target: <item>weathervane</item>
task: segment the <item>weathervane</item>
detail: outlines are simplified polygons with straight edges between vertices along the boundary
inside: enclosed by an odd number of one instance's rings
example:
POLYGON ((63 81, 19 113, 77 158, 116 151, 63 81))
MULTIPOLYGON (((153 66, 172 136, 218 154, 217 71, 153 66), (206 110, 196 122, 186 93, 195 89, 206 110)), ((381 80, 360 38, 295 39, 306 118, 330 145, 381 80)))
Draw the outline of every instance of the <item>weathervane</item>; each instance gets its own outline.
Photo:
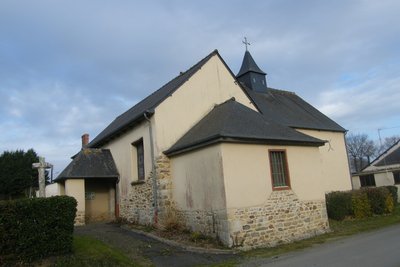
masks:
POLYGON ((241 42, 244 44, 245 44, 246 51, 248 51, 248 45, 252 45, 247 41, 247 39, 248 38, 244 37, 244 41, 241 42))

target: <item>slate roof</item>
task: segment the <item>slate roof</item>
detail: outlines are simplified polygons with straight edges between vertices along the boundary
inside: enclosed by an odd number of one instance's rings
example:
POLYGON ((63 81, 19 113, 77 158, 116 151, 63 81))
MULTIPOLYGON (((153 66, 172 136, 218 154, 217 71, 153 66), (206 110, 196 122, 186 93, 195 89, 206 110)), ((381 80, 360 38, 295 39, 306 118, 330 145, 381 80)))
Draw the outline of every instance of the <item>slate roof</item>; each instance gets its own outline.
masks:
POLYGON ((266 93, 262 93, 254 91, 242 85, 253 102, 264 116, 265 117, 283 125, 295 128, 323 130, 341 132, 345 132, 346 130, 298 96, 295 93, 271 88, 268 88, 266 93))
MULTIPOLYGON (((267 93, 260 93, 252 90, 239 83, 245 94, 250 98, 257 108, 264 116, 268 120, 272 120, 281 125, 292 127, 308 129, 326 130, 344 132, 345 130, 340 126, 293 93, 269 88, 267 93)), ((215 55, 219 57, 233 77, 235 76, 219 54, 217 50, 214 51, 201 60, 185 72, 176 77, 156 91, 119 116, 113 121, 98 135, 89 143, 88 147, 95 148, 99 148, 107 142, 130 129, 145 119, 144 112, 149 117, 153 114, 156 107, 182 85, 204 65, 209 59, 215 55)), ((242 67, 243 71, 252 71, 265 74, 256 64, 248 51, 246 51, 242 67)), ((238 75, 244 74, 239 71, 238 75)))
POLYGON ((219 55, 217 50, 215 50, 185 72, 176 77, 156 91, 125 112, 119 116, 88 144, 89 147, 99 147, 112 138, 134 126, 141 121, 145 119, 143 115, 146 111, 149 118, 154 113, 154 109, 184 83, 194 74, 214 55, 219 55))
POLYGON ((397 164, 400 164, 400 140, 380 155, 376 160, 376 163, 375 161, 371 163, 371 165, 378 166, 385 166, 397 164), (397 147, 397 148, 394 147, 398 146, 397 147))
POLYGON ((74 156, 72 161, 58 176, 54 181, 58 182, 66 179, 99 178, 113 178, 117 179, 119 175, 110 150, 106 149, 100 149, 86 148, 81 150, 78 154, 74 156))
POLYGON ((254 60, 249 51, 246 51, 245 53, 241 67, 241 68, 236 76, 237 78, 247 73, 248 72, 254 72, 266 75, 266 73, 261 70, 257 65, 254 60))
POLYGON ((163 152, 168 156, 184 152, 215 143, 220 142, 251 143, 264 144, 287 145, 320 146, 324 145, 325 141, 303 134, 283 125, 280 125, 271 120, 267 120, 263 115, 237 102, 233 98, 219 105, 218 105, 193 127, 170 148, 163 152))

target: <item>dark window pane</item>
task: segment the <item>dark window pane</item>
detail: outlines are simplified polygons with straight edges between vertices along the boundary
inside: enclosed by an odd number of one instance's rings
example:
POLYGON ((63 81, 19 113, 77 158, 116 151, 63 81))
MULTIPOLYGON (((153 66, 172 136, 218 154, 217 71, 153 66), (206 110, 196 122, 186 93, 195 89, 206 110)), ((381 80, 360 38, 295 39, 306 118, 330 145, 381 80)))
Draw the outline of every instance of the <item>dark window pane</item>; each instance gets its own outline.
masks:
POLYGON ((137 154, 137 164, 138 176, 138 180, 144 180, 145 176, 144 165, 144 153, 143 142, 142 140, 134 144, 136 148, 137 154))
POLYGON ((364 175, 360 176, 360 181, 361 187, 375 186, 376 185, 375 183, 375 179, 373 174, 367 174, 369 175, 364 175))
POLYGON ((396 184, 400 184, 400 171, 395 171, 397 172, 393 172, 394 182, 396 184))

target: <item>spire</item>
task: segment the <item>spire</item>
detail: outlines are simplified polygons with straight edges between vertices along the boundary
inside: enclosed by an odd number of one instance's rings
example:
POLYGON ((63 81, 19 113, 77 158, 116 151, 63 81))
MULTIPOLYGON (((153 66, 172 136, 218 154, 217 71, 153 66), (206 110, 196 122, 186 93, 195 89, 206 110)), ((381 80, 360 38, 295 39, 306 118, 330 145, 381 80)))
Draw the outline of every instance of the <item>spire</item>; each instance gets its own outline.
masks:
POLYGON ((267 74, 264 72, 258 67, 253 58, 248 50, 246 50, 241 67, 239 73, 235 76, 238 78, 248 72, 253 72, 265 75, 267 74))
POLYGON ((258 67, 250 53, 247 49, 247 39, 245 39, 246 45, 246 49, 243 60, 240 70, 236 76, 237 79, 246 86, 251 89, 258 92, 266 92, 267 88, 266 77, 266 73, 264 72, 258 67))

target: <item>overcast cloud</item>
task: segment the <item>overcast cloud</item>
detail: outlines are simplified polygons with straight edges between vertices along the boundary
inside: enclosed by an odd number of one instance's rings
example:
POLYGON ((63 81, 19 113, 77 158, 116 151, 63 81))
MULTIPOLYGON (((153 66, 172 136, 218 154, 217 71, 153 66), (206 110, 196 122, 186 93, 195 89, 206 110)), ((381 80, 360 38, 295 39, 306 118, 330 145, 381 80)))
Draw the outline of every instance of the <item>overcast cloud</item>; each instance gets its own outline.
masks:
POLYGON ((80 136, 86 132, 93 138, 117 116, 217 48, 234 73, 238 72, 244 52, 241 41, 245 35, 251 43, 249 49, 259 66, 267 73, 268 86, 295 92, 353 133, 367 133, 376 140, 378 128, 393 128, 381 131, 384 137, 400 133, 399 103, 400 98, 400 1, 203 1, 94 1, 40 1, 0 0, 0 151, 33 148, 55 166, 55 172, 61 171, 80 148, 80 136))

